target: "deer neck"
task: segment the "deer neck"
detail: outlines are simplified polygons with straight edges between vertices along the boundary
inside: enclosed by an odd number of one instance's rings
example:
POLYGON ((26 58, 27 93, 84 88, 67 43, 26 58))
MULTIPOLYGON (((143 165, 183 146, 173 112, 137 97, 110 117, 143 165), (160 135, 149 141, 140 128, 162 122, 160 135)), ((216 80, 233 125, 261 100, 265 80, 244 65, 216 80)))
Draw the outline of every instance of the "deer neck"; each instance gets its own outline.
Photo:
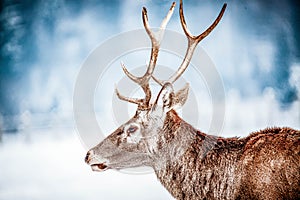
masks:
POLYGON ((227 166, 217 166, 216 163, 223 163, 221 160, 217 161, 213 152, 218 145, 218 141, 223 141, 226 139, 205 134, 195 129, 177 115, 175 111, 170 111, 167 115, 162 135, 158 142, 158 147, 159 151, 153 167, 158 178, 168 191, 177 199, 197 199, 196 193, 191 194, 191 191, 198 190, 200 194, 205 196, 208 191, 213 189, 207 186, 212 180, 216 176, 224 177, 222 170, 226 173, 231 173, 234 168, 226 169, 227 166), (215 171, 219 171, 217 176, 215 171))
POLYGON ((155 171, 164 170, 170 163, 174 163, 179 161, 180 159, 186 152, 191 146, 191 144, 199 139, 197 135, 197 130, 190 125, 178 116, 178 114, 174 110, 170 110, 166 115, 164 122, 163 127, 160 131, 156 140, 156 150, 153 156, 153 167, 155 171))

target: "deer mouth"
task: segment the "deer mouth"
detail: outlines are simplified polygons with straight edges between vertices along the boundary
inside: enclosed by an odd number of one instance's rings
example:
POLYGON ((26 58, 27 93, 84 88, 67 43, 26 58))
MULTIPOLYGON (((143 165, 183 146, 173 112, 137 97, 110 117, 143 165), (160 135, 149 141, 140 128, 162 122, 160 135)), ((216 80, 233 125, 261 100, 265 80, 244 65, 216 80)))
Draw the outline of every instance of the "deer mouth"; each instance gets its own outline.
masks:
POLYGON ((92 164, 91 167, 93 171, 95 171, 102 172, 107 170, 108 168, 108 166, 103 163, 99 163, 101 164, 92 164))

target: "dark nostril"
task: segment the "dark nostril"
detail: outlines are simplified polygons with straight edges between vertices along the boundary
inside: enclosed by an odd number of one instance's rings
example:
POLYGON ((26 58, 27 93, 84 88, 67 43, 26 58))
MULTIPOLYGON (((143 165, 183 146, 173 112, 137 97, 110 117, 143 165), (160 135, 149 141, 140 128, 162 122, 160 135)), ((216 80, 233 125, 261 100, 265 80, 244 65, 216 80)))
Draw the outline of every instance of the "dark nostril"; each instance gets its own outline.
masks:
POLYGON ((90 154, 90 150, 89 153, 88 151, 85 157, 85 162, 88 163, 90 154))

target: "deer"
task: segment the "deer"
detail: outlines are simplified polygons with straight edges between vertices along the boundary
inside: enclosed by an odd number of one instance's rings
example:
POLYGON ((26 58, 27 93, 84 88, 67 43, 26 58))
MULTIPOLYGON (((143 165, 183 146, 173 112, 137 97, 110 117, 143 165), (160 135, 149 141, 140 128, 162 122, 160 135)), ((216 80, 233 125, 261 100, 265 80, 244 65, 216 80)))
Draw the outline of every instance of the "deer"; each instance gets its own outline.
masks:
POLYGON ((238 137, 228 138, 207 134, 195 128, 180 117, 176 110, 184 105, 188 97, 189 85, 187 84, 180 90, 174 91, 173 84, 184 72, 189 65, 195 49, 198 43, 211 33, 221 20, 226 8, 226 4, 224 4, 219 14, 213 23, 202 33, 196 36, 192 35, 187 27, 183 11, 183 4, 180 0, 179 13, 181 25, 188 41, 188 45, 184 59, 174 74, 167 80, 160 80, 153 75, 156 64, 162 37, 167 24, 174 10, 175 2, 173 2, 170 9, 161 24, 158 32, 152 31, 149 24, 146 7, 142 9, 142 18, 144 27, 151 41, 151 50, 150 59, 145 74, 140 77, 135 76, 128 71, 124 64, 121 64, 124 72, 130 79, 139 85, 145 94, 144 98, 132 98, 123 96, 116 87, 115 91, 117 96, 121 100, 136 104, 137 109, 133 117, 118 128, 97 145, 89 150, 85 157, 85 161, 93 171, 103 172, 109 169, 117 170, 145 166, 151 167, 161 183, 175 199, 300 199, 300 131, 287 127, 278 127, 268 128, 252 133, 246 137, 238 137), (151 102, 152 93, 148 82, 152 79, 162 87, 155 98, 151 102))

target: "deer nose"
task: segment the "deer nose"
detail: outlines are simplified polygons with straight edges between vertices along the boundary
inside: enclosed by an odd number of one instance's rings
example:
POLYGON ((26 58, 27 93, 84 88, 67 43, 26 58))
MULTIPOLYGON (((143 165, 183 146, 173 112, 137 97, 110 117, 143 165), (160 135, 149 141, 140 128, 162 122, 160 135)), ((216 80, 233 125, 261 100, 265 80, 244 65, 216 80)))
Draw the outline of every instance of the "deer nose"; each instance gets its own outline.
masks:
POLYGON ((89 164, 89 160, 90 161, 92 156, 93 156, 94 153, 93 150, 89 150, 86 155, 85 157, 85 161, 88 165, 89 164))

